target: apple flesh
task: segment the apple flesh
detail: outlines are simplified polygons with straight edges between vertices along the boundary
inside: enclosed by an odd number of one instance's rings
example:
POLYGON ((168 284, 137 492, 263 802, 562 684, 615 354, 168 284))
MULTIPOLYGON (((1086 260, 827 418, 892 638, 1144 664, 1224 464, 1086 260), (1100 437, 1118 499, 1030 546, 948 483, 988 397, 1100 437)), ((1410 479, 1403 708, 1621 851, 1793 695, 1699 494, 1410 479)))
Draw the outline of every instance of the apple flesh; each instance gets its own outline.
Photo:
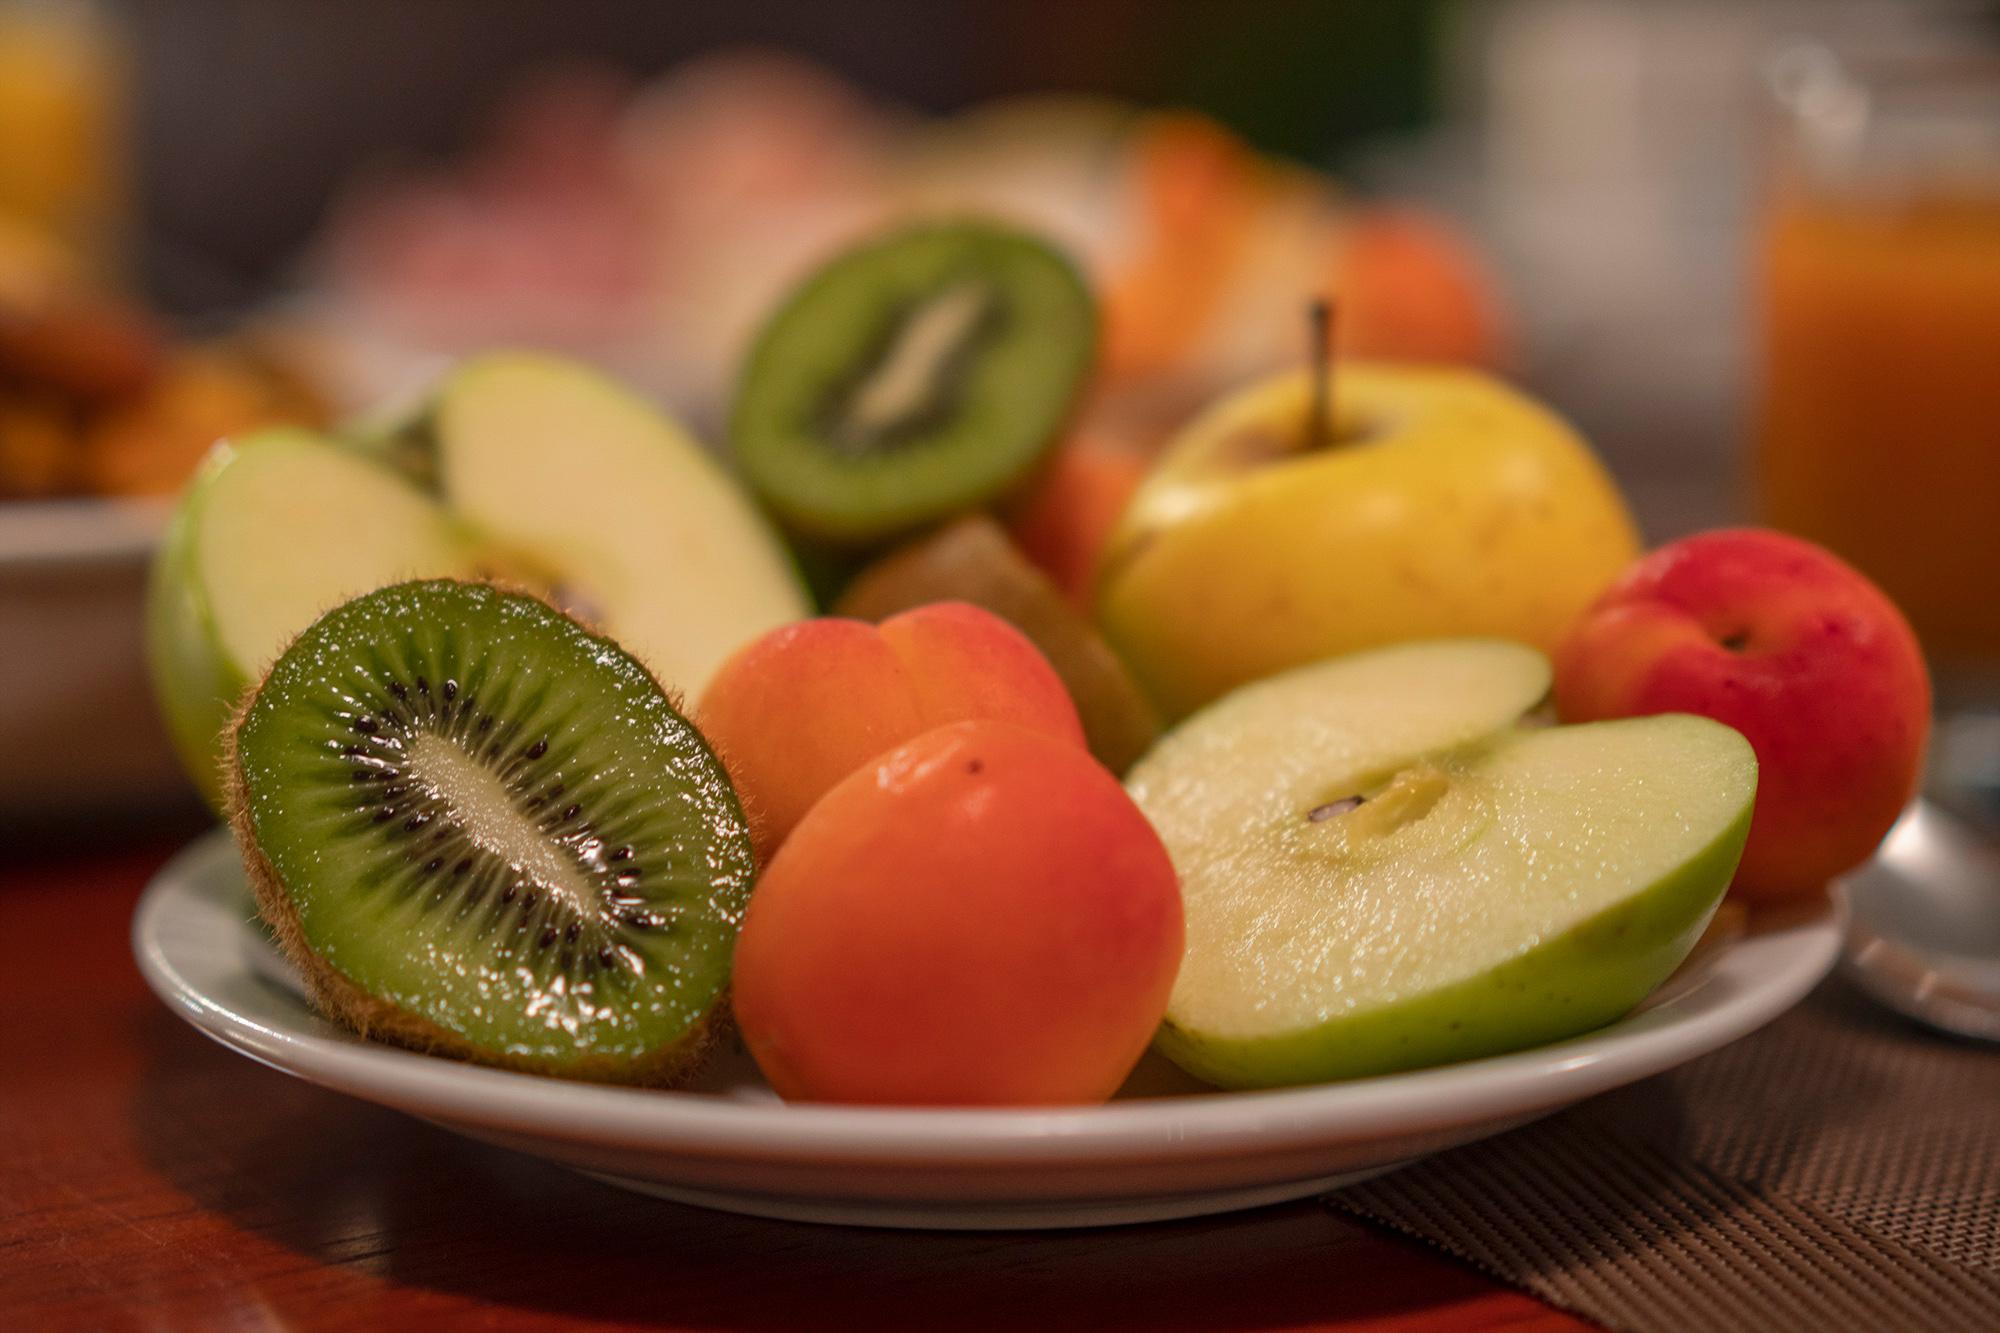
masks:
POLYGON ((467 362, 446 379, 433 409, 441 490, 453 511, 491 543, 554 575, 558 593, 693 703, 726 656, 758 633, 811 614, 805 591, 782 545, 743 491, 689 433, 650 405, 609 380, 566 361, 527 353, 494 353, 467 362))
POLYGON ((381 450, 353 449, 298 432, 273 432, 219 450, 184 495, 152 577, 149 616, 155 686, 189 769, 213 803, 220 730, 245 682, 255 678, 294 634, 335 603, 404 577, 489 574, 534 587, 623 644, 691 705, 725 657, 746 639, 810 613, 805 593, 779 541, 714 460, 686 433, 641 400, 587 368, 537 354, 497 353, 467 361, 448 376, 427 408, 398 432, 401 465, 390 466, 381 450), (435 477, 434 493, 415 485, 413 474, 435 477))
POLYGON ((1637 555, 1637 533, 1617 490, 1583 441, 1560 418, 1493 378, 1472 371, 1343 364, 1335 375, 1332 444, 1310 439, 1311 383, 1303 374, 1270 381, 1224 401, 1189 426, 1135 495, 1105 554, 1097 615, 1113 645, 1169 717, 1178 717, 1248 681, 1324 657, 1411 639, 1490 634, 1552 650, 1569 623, 1637 555))
POLYGON ((1932 688, 1917 638, 1895 605, 1860 573, 1814 544, 1774 532, 1745 529, 1704 533, 1661 548, 1631 568, 1577 624, 1556 657, 1555 699, 1562 718, 1573 722, 1680 710, 1712 717, 1742 731, 1758 754, 1761 775, 1753 825, 1732 892, 1751 901, 1810 895, 1869 856, 1917 790, 1930 725, 1932 688))
POLYGON ((403 579, 470 574, 476 565, 476 552, 442 510, 402 479, 310 432, 287 428, 261 432, 215 448, 191 481, 169 526, 151 571, 146 624, 150 672, 171 736, 187 770, 211 805, 220 806, 220 736, 242 692, 290 638, 328 608, 377 587, 403 579))
POLYGON ((1466 640, 1402 645, 1303 667, 1233 693, 1171 732, 1128 777, 1128 788, 1164 839, 1183 883, 1188 948, 1157 1046, 1190 1073, 1224 1087, 1274 1086, 1374 1074, 1521 1049, 1585 1031, 1619 1018, 1669 975, 1694 945, 1721 898, 1742 848, 1757 780, 1750 745, 1724 725, 1684 715, 1540 730, 1516 725, 1549 686, 1547 659, 1518 643, 1466 640))

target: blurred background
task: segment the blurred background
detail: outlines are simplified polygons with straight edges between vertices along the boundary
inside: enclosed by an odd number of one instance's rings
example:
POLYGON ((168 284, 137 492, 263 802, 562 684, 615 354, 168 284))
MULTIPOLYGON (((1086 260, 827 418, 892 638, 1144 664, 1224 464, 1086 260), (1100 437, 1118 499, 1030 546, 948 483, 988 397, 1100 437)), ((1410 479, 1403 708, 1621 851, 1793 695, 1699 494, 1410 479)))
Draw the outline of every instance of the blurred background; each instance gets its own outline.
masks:
POLYGON ((492 342, 556 347, 594 359, 659 396, 714 440, 745 338, 788 283, 829 248, 910 209, 989 207, 1027 218, 1078 255, 1108 308, 1103 378, 1089 427, 1148 449, 1219 389, 1303 356, 1301 307, 1317 291, 1339 296, 1342 353, 1481 364, 1518 380, 1573 419, 1610 462, 1653 543, 1738 518, 1769 522, 1826 542, 1883 583, 1917 621, 1958 721, 1940 737, 1938 763, 1970 770, 2000 751, 1992 666, 2000 656, 2000 3, 1832 0, 1263 0, 1256 2, 809 0, 287 0, 0 0, 0 828, 19 829, 53 811, 190 809, 142 685, 136 606, 163 506, 214 438, 264 421, 328 422, 408 400, 451 358, 492 342))

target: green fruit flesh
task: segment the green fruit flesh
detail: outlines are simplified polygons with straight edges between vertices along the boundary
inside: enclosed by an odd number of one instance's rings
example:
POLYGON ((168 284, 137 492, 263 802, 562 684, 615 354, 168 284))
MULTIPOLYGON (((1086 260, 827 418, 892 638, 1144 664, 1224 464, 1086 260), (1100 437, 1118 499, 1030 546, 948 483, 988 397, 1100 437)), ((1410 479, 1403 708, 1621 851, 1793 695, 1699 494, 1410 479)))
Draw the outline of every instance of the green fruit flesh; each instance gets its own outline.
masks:
POLYGON ((242 692, 302 626, 345 598, 400 579, 467 573, 473 566, 472 549, 443 511, 399 477, 306 431, 286 429, 255 433, 237 444, 219 446, 187 490, 154 563, 149 588, 147 619, 148 654, 157 694, 182 758, 211 803, 219 803, 219 736, 242 692))
POLYGON ((811 613, 804 590, 776 535, 715 461, 669 419, 592 371, 551 357, 496 352, 454 370, 423 410, 380 429, 374 442, 340 444, 297 430, 264 431, 218 449, 184 495, 151 574, 147 630, 155 690, 185 764, 211 802, 219 804, 219 734, 244 691, 292 635, 346 597, 412 577, 481 575, 536 588, 618 639, 687 700, 695 698, 726 654, 761 632, 811 613))
POLYGON ((1464 641, 1391 648, 1300 669, 1227 695, 1170 735, 1133 773, 1129 786, 1173 853, 1187 906, 1188 948, 1159 1046, 1187 1070, 1226 1087, 1290 1084, 1412 1068, 1544 1043, 1616 1020, 1662 981, 1691 948, 1729 881, 1746 835, 1755 786, 1755 758, 1739 734, 1708 720, 1678 715, 1543 730, 1511 725, 1544 691, 1548 670, 1537 653, 1511 644, 1464 641))
POLYGON ((607 1078, 669 1077, 706 1032, 722 995, 753 868, 742 812, 719 762, 637 660, 534 598, 443 580, 390 586, 346 604, 317 621, 279 658, 243 716, 235 738, 234 820, 267 918, 335 1016, 405 1043, 545 1072, 607 1078))
POLYGON ((794 293, 764 328, 753 350, 732 413, 731 435, 745 474, 771 507, 795 529, 823 539, 861 543, 888 537, 987 501, 1024 479, 1065 421, 1092 360, 1096 317, 1088 294, 1070 262, 1032 237, 986 222, 957 222, 908 228, 839 255, 794 293))
POLYGON ((806 592, 780 542, 722 467, 674 422, 598 373, 555 358, 525 353, 495 353, 467 362, 445 380, 431 412, 445 503, 521 574, 636 653, 661 679, 693 700, 730 651, 770 629, 811 614, 806 592))

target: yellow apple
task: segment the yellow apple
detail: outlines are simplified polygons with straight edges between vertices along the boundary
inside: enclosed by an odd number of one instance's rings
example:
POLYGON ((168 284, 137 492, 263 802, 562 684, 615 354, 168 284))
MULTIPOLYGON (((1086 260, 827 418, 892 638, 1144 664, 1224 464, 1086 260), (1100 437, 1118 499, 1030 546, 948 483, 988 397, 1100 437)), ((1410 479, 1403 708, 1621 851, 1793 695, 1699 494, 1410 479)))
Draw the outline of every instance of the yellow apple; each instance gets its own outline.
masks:
POLYGON ((1141 486, 1108 544, 1100 576, 1098 613, 1108 636, 1165 713, 1182 716, 1241 684, 1320 658, 1404 640, 1457 636, 1502 636, 1552 651, 1571 622, 1639 552, 1637 530, 1620 495, 1587 444, 1557 415, 1489 375, 1458 369, 1342 364, 1335 378, 1331 429, 1314 430, 1312 378, 1304 372, 1258 384, 1217 404, 1185 428, 1141 486))

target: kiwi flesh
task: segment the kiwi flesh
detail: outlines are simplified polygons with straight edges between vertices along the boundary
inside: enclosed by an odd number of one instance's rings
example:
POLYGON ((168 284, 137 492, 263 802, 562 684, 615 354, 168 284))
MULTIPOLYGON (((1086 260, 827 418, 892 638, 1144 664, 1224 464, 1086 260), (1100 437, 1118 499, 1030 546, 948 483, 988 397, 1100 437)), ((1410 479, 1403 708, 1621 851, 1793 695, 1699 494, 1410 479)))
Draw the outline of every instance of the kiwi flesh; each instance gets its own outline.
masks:
POLYGON ((733 404, 730 433, 741 470, 762 499, 794 532, 851 546, 873 544, 982 504, 1024 481, 1067 421, 1093 361, 1097 319, 1090 295, 1069 259, 1030 234, 989 221, 923 222, 868 241, 835 257, 794 291, 764 326, 753 346, 733 404))
POLYGON ((719 1029, 736 933, 754 873, 747 824, 720 761, 639 661, 538 599, 484 584, 435 579, 388 586, 323 615, 284 651, 245 702, 228 734, 228 809, 260 911, 322 1011, 359 1033, 412 1048, 536 1073, 604 1081, 669 1084, 693 1071, 719 1029))
POLYGON ((1035 643, 1063 680, 1076 705, 1092 755, 1115 773, 1122 773, 1149 748, 1160 732, 1160 719, 1125 666, 1091 624, 1047 576, 1022 554, 998 523, 984 514, 962 517, 887 554, 856 576, 833 606, 837 614, 877 621, 913 607, 943 600, 967 601, 1007 620, 1035 643))

